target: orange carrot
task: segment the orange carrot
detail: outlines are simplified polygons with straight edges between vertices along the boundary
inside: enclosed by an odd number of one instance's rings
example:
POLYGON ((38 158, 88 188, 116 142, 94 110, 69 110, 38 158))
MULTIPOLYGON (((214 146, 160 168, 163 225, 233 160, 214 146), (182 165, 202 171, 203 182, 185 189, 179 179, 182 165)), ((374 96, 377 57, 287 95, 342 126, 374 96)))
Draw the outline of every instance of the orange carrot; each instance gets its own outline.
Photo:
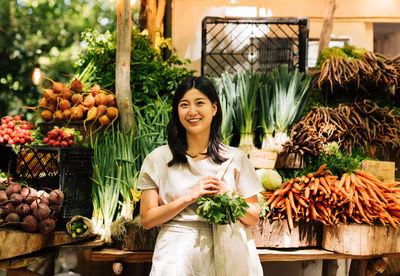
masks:
POLYGON ((345 180, 345 189, 347 193, 350 193, 350 187, 351 177, 349 176, 347 176, 345 180))
POLYGON ((285 198, 285 202, 286 208, 287 218, 290 230, 294 229, 293 228, 293 219, 291 206, 288 198, 285 198))
POLYGON ((319 187, 319 178, 315 178, 315 182, 313 192, 314 195, 316 195, 319 187))
POLYGON ((328 164, 323 164, 318 170, 318 171, 313 174, 315 176, 313 177, 318 176, 323 172, 323 170, 327 165, 328 164))
POLYGON ((295 193, 293 194, 297 201, 303 206, 307 208, 308 208, 308 207, 307 203, 297 194, 295 193))
POLYGON ((294 210, 295 214, 296 213, 298 212, 297 209, 297 208, 294 201, 293 192, 291 191, 289 191, 288 196, 289 200, 293 210, 294 210))

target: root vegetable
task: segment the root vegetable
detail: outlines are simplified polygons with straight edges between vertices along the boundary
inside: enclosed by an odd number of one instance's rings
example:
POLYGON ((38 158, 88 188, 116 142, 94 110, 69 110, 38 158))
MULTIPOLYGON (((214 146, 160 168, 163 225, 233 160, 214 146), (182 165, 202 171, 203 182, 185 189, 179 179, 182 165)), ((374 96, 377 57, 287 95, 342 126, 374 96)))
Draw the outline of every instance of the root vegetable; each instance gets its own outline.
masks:
POLYGON ((60 93, 62 90, 64 86, 64 84, 60 82, 54 82, 53 85, 53 92, 56 93, 60 93))
POLYGON ((56 214, 60 213, 61 209, 61 204, 52 204, 49 206, 50 210, 54 212, 54 214, 56 214))
POLYGON ((36 219, 41 220, 46 219, 48 216, 50 212, 48 205, 41 203, 37 205, 37 206, 33 211, 33 215, 34 215, 36 219))
POLYGON ((45 99, 49 102, 52 97, 53 99, 54 93, 52 89, 44 89, 43 91, 43 95, 45 99))
POLYGON ((77 107, 72 107, 71 109, 71 113, 70 115, 71 119, 76 120, 82 119, 83 115, 83 112, 81 108, 76 106, 77 107))
POLYGON ((23 199, 22 195, 18 193, 15 193, 10 196, 10 200, 13 201, 14 205, 18 205, 18 204, 22 203, 23 199))
POLYGON ((56 110, 53 114, 53 118, 56 120, 62 120, 63 118, 63 111, 60 110, 56 110))
POLYGON ((48 106, 48 109, 53 112, 57 109, 57 103, 51 102, 50 102, 48 106))
POLYGON ((66 100, 70 100, 71 99, 72 93, 69 87, 65 86, 64 85, 63 89, 62 89, 60 94, 62 98, 66 100))
POLYGON ((77 107, 81 109, 84 115, 89 109, 87 107, 82 104, 79 104, 77 107))
POLYGON ((16 213, 10 213, 6 216, 5 221, 8 222, 20 222, 20 216, 16 213))
POLYGON ((23 219, 22 226, 23 230, 30 233, 35 232, 38 228, 38 222, 34 216, 30 215, 28 215, 23 219))
POLYGON ((9 202, 11 203, 7 203, 3 208, 5 212, 5 214, 7 214, 14 213, 15 211, 15 205, 14 207, 13 203, 9 202))
POLYGON ((41 221, 40 221, 38 226, 40 233, 45 234, 47 234, 51 232, 55 229, 55 223, 53 219, 49 218, 46 219, 41 221))
POLYGON ((91 107, 87 114, 87 118, 84 121, 84 128, 86 132, 86 122, 88 121, 95 120, 97 117, 97 107, 93 106, 92 109, 91 107))
POLYGON ((75 91, 76 92, 81 92, 83 87, 83 86, 80 80, 79 79, 75 79, 71 82, 70 86, 71 90, 75 91))
POLYGON ((12 183, 14 184, 10 184, 7 188, 6 190, 6 194, 9 198, 12 194, 19 193, 21 192, 21 185, 17 183, 12 183))
POLYGON ((106 116, 108 115, 104 115, 100 116, 98 120, 101 125, 106 126, 110 124, 111 122, 111 120, 106 116))
POLYGON ((38 107, 40 108, 44 108, 48 107, 48 103, 46 99, 46 97, 45 99, 44 97, 40 100, 39 105, 38 107))
POLYGON ((97 115, 99 116, 104 115, 107 111, 107 109, 105 105, 99 105, 97 108, 97 115))
POLYGON ((29 204, 33 202, 37 197, 37 191, 33 188, 27 187, 23 189, 22 189, 21 193, 24 202, 29 204))
POLYGON ((97 84, 96 84, 92 87, 91 91, 93 96, 95 96, 99 94, 101 89, 99 85, 97 84))
POLYGON ((43 110, 41 113, 41 116, 43 120, 47 121, 51 121, 53 117, 53 113, 49 110, 45 109, 47 110, 43 110))
POLYGON ((6 192, 7 191, 1 190, 0 193, 0 203, 3 202, 7 201, 8 199, 6 192))
POLYGON ((20 203, 15 209, 15 212, 21 216, 22 217, 23 217, 27 216, 30 212, 31 210, 28 204, 24 203, 20 203))
POLYGON ((84 100, 83 105, 87 106, 86 107, 90 109, 91 108, 95 105, 95 97, 94 97, 91 95, 87 95, 84 100))
POLYGON ((95 102, 97 106, 102 105, 106 105, 107 103, 107 97, 104 93, 100 93, 96 95, 95 98, 95 102))
POLYGON ((70 101, 65 99, 61 99, 59 105, 60 110, 63 111, 64 111, 70 108, 70 101))
POLYGON ((111 120, 113 120, 117 118, 118 117, 118 113, 119 113, 117 108, 113 107, 109 107, 108 109, 107 107, 107 117, 111 120))
POLYGON ((71 110, 69 109, 65 110, 64 109, 63 116, 64 119, 69 119, 71 115, 71 110))
POLYGON ((74 93, 71 97, 71 102, 75 105, 76 105, 80 104, 83 100, 83 96, 80 94, 75 93, 75 95, 74 93))
POLYGON ((49 199, 51 204, 61 204, 63 202, 64 198, 64 193, 60 190, 56 189, 56 190, 51 191, 49 195, 49 199))
POLYGON ((6 212, 4 208, 0 207, 0 219, 2 219, 6 214, 6 212))
POLYGON ((107 95, 107 99, 106 99, 108 107, 109 106, 116 106, 115 97, 115 95, 114 94, 111 94, 107 95))

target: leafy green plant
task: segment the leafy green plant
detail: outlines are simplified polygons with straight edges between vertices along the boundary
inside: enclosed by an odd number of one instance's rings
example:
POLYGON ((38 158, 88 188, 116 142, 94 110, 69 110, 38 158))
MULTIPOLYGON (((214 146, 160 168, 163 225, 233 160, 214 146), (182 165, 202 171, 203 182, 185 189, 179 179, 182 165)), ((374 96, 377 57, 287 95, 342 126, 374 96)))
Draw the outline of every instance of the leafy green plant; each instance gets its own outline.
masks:
MULTIPOLYGON (((184 67, 190 63, 190 59, 180 59, 175 55, 171 55, 168 59, 164 59, 161 53, 157 50, 151 47, 151 43, 147 35, 141 34, 138 28, 132 29, 131 50, 131 73, 130 78, 133 103, 141 106, 156 99, 158 95, 171 94, 177 87, 182 80, 187 77, 193 75, 194 71, 190 71, 184 67)), ((77 68, 77 76, 85 72, 84 76, 90 84, 98 83, 101 87, 114 90, 115 84, 116 42, 116 33, 112 33, 106 32, 102 34, 93 29, 87 29, 82 35, 86 48, 85 52, 80 54, 79 60, 76 64, 77 68), (88 67, 93 67, 93 70, 84 70, 88 67)), ((166 48, 171 46, 171 40, 163 40, 164 42, 159 46, 166 48)))
POLYGON ((245 217, 246 210, 250 207, 241 195, 240 197, 237 193, 232 193, 232 199, 230 199, 227 193, 223 194, 219 194, 213 197, 201 197, 197 202, 198 204, 197 213, 209 223, 211 224, 215 223, 220 224, 227 224, 236 222, 239 217, 245 217))

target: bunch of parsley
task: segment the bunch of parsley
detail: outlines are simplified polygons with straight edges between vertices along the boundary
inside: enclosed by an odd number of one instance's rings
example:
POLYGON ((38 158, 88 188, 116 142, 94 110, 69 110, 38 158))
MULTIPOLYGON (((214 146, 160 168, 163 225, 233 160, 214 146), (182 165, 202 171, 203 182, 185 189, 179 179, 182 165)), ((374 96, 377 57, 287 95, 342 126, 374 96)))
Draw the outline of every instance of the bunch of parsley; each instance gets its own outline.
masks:
POLYGON ((223 194, 219 194, 213 197, 201 197, 197 202, 198 204, 197 213, 209 223, 211 224, 215 223, 220 224, 228 224, 236 222, 239 217, 245 217, 246 211, 249 207, 249 206, 242 196, 240 196, 236 193, 232 193, 232 199, 230 199, 227 193, 223 194))

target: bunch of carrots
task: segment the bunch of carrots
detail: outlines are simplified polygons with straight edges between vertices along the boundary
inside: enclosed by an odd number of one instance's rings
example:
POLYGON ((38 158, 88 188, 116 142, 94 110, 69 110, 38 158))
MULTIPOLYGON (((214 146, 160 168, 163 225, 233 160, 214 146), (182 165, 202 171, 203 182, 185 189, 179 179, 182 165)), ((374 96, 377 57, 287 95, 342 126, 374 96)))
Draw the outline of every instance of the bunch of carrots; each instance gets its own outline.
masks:
POLYGON ((278 189, 273 192, 263 192, 269 212, 266 217, 273 220, 287 218, 290 229, 293 229, 293 221, 318 221, 324 224, 334 225, 340 222, 351 222, 372 224, 391 224, 396 229, 400 223, 400 188, 394 187, 399 183, 383 183, 370 174, 357 169, 352 173, 349 174, 345 173, 339 180, 338 176, 333 176, 329 170, 324 170, 327 165, 322 165, 317 172, 308 174, 307 176, 297 177, 286 182, 278 189))

